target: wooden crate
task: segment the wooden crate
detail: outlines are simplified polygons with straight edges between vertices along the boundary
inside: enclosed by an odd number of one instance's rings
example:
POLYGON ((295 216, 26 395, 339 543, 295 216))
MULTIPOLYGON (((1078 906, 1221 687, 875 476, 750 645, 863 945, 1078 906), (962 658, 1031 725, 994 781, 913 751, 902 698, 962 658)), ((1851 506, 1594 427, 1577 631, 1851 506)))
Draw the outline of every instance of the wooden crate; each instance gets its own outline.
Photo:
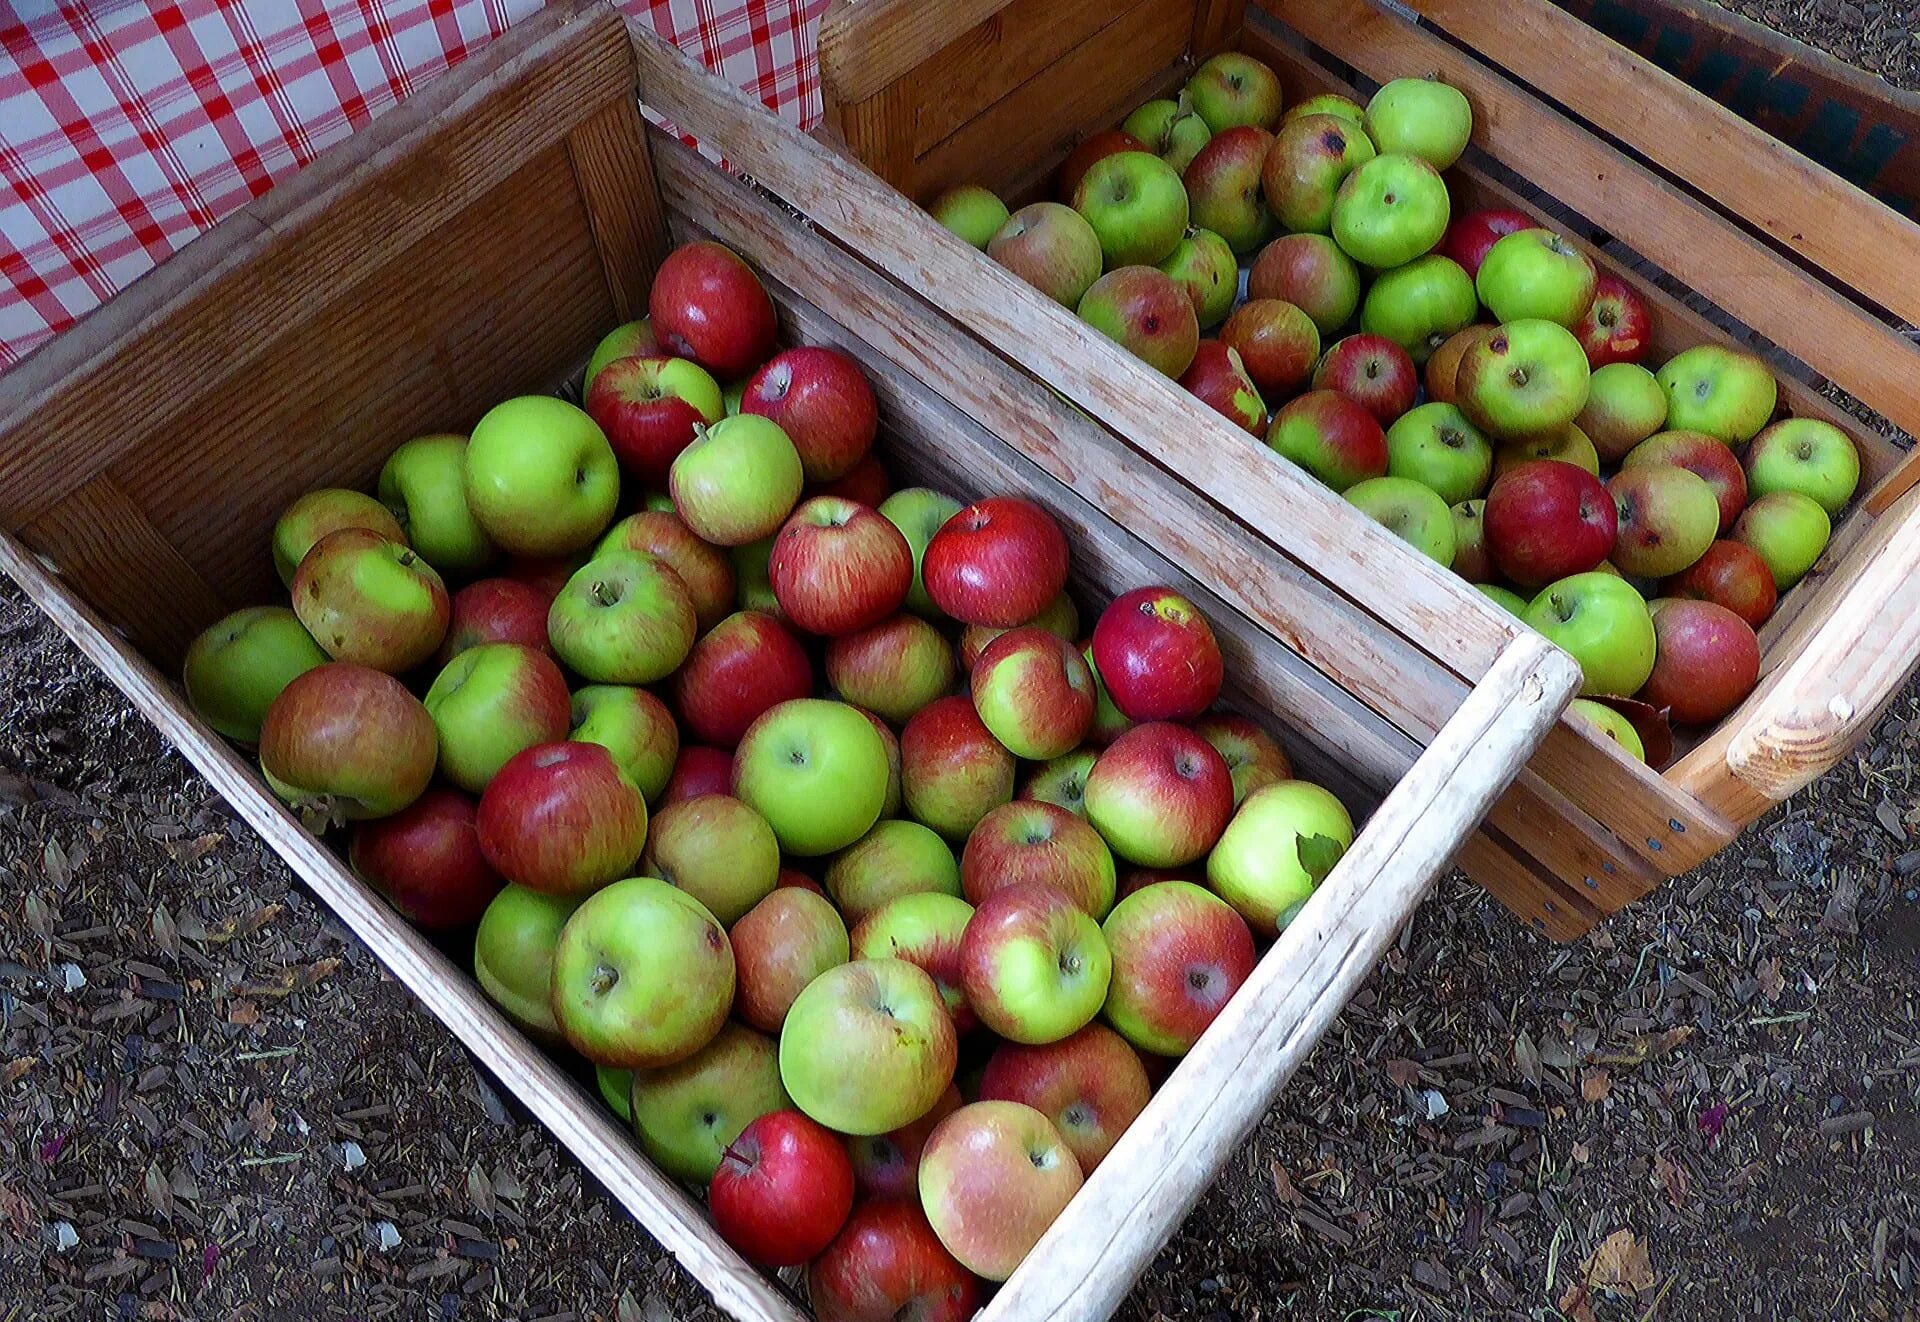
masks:
MULTIPOLYGON (((1355 95, 1394 76, 1434 73, 1464 91, 1476 110, 1475 152, 1448 176, 1459 207, 1516 206, 1571 234, 1602 268, 1629 280, 1651 304, 1659 358, 1701 342, 1736 342, 1799 360, 1778 374, 1783 412, 1829 420, 1853 436, 1863 458, 1863 495, 1839 525, 1826 555, 1762 630, 1762 682, 1743 706, 1659 775, 1577 722, 1563 720, 1463 854, 1462 865, 1519 915, 1564 938, 1722 849, 1740 829, 1843 758, 1911 673, 1920 650, 1920 468, 1898 447, 1827 400, 1811 382, 1819 372, 1910 433, 1920 431, 1920 351, 1887 317, 1920 323, 1920 227, 1544 0, 1254 0, 1144 0, 1127 10, 1062 0, 834 0, 819 42, 832 137, 917 202, 956 182, 982 182, 1017 203, 1042 196, 1060 158, 1147 95, 1169 94, 1207 54, 1243 48, 1276 68, 1292 101, 1329 90, 1355 95), (1649 264, 1677 273, 1717 308, 1709 317, 1641 273, 1649 264)), ((895 270, 953 318, 1126 439, 1134 451, 1179 474, 1214 507, 1221 534, 1244 544, 1300 545, 1303 509, 1314 508, 1314 532, 1366 550, 1361 573, 1322 555, 1312 566, 1346 599, 1328 606, 1354 627, 1323 627, 1305 654, 1400 734, 1422 742, 1434 726, 1428 700, 1482 674, 1497 609, 1404 547, 1382 547, 1338 496, 1275 471, 1290 468, 1031 290, 1011 292, 966 273, 993 264, 982 255, 947 261, 945 248, 895 270), (1379 635, 1391 630, 1418 660, 1379 635)), ((786 187, 779 162, 758 162, 756 171, 786 187)), ((857 245, 857 223, 835 233, 857 245)))
MULTIPOLYGON (((271 796, 250 762, 194 716, 172 681, 186 642, 222 612, 274 593, 266 548, 274 517, 293 495, 316 486, 368 484, 385 452, 411 434, 464 429, 499 398, 572 380, 600 334, 643 309, 649 276, 668 243, 707 233, 736 246, 765 273, 789 341, 839 344, 865 363, 882 402, 884 455, 897 473, 969 495, 1020 491, 1047 506, 1070 532, 1080 588, 1101 597, 1146 581, 1172 582, 1204 605, 1229 657, 1229 702, 1284 729, 1303 769, 1370 813, 1352 849, 983 1317, 1104 1318, 1311 1049, 1462 842, 1553 724, 1579 679, 1570 659, 1530 635, 1484 632, 1484 678, 1460 692, 1425 749, 1386 731, 1367 707, 1301 658, 1317 622, 1242 609, 1246 582, 1309 575, 1289 553, 1220 535, 1183 484, 986 350, 892 275, 929 254, 908 204, 603 8, 572 5, 534 16, 160 268, 9 373, 0 410, 0 564, 422 1001, 737 1318, 768 1320, 805 1316, 788 1286, 748 1268, 713 1232, 694 1196, 650 1167, 598 1100, 506 1022, 466 973, 402 920, 271 796), (754 191, 643 123, 638 97, 734 160, 786 159, 830 173, 805 190, 754 191), (870 201, 881 208, 858 245, 837 246, 809 227, 841 232, 870 201)), ((931 253, 950 263, 964 254, 937 237, 931 253)))

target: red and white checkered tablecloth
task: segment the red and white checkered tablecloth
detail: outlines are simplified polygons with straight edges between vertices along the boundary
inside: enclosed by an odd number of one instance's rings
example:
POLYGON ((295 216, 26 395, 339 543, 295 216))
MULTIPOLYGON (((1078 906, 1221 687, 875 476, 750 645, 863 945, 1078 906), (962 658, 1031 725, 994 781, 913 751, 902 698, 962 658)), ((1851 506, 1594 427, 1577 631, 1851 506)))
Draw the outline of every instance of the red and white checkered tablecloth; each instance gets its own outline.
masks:
MULTIPOLYGON (((215 224, 540 6, 536 0, 0 0, 0 371, 215 224)), ((661 34, 789 118, 809 127, 821 114, 815 42, 824 0, 618 0, 620 9, 646 17, 661 34)))

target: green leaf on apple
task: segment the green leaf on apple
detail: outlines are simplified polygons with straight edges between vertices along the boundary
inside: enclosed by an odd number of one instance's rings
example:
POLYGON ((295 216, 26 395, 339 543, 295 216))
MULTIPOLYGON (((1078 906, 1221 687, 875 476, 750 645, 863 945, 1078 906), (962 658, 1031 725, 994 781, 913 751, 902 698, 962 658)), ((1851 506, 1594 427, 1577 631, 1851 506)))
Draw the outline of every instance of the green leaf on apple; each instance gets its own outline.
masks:
POLYGON ((1338 839, 1318 834, 1300 837, 1297 844, 1297 856, 1301 866, 1308 874, 1316 888, 1321 884, 1343 855, 1346 847, 1338 839))

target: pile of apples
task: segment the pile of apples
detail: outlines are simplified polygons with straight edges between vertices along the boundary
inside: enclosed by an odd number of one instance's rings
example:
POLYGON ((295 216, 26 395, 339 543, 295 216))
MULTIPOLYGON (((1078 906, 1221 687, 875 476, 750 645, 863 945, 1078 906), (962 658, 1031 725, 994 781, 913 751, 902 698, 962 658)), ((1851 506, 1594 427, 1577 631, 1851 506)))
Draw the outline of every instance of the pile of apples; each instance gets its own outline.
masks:
POLYGON ((1454 213, 1444 174, 1467 148, 1474 122, 1466 97, 1440 81, 1408 78, 1386 83, 1366 106, 1329 94, 1284 109, 1280 81, 1260 60, 1230 52, 1202 63, 1177 99, 1154 101, 1078 145, 1058 173, 1058 197, 1013 212, 977 185, 947 191, 931 207, 942 222, 1437 561, 1449 566, 1580 661, 1586 682, 1574 708, 1636 757, 1659 764, 1672 754, 1671 723, 1705 726, 1730 712, 1758 682, 1757 629, 1821 554, 1860 478, 1859 458, 1848 436, 1822 419, 1775 418, 1778 386, 1762 360, 1738 350, 1705 344, 1650 365, 1650 312, 1633 286, 1596 268, 1577 246, 1516 210, 1454 213))
POLYGON ((1174 590, 1144 585, 1111 601, 1082 640, 1064 532, 1044 509, 1018 496, 963 502, 925 487, 894 491, 874 454, 877 399, 855 360, 829 347, 776 348, 776 310, 754 271, 723 245, 695 242, 669 255, 650 289, 649 319, 615 329, 592 355, 581 408, 547 395, 506 400, 463 435, 410 439, 383 466, 375 495, 335 488, 303 495, 276 523, 271 551, 292 603, 240 610, 192 645, 183 676, 191 702, 214 728, 253 746, 270 787, 317 829, 344 828, 352 867, 423 928, 472 933, 474 973, 487 994, 535 1039, 578 1052, 661 1169, 706 1189, 715 1226, 749 1259, 768 1268, 804 1265, 822 1319, 969 1316, 985 1280, 1005 1280, 1212 1021, 1354 838, 1340 801, 1292 774, 1282 747, 1253 720, 1216 711, 1224 659, 1201 611, 1174 590))

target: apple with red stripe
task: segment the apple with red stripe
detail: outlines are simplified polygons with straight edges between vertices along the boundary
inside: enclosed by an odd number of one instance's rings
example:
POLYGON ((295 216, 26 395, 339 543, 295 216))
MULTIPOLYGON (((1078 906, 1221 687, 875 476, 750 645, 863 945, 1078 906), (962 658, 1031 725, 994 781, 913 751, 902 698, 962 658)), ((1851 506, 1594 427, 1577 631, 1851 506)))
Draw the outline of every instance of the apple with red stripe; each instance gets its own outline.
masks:
POLYGON ((1050 1120, 1086 1175, 1091 1175, 1129 1125, 1146 1107, 1152 1089, 1137 1051, 1110 1029, 1094 1022, 1056 1043, 1033 1045, 1006 1043, 995 1049, 981 1078, 980 1099, 1014 1101, 1034 1108, 1050 1120))
POLYGON ((1224 678, 1224 665, 1216 639, 1203 614, 1189 599, 1167 587, 1142 587, 1119 595, 1101 614, 1094 631, 1091 646, 1094 662, 1109 695, 1120 712, 1134 721, 1191 720, 1205 712, 1218 697, 1224 678))
POLYGON ((869 454, 877 428, 877 405, 871 388, 854 359, 836 348, 802 345, 777 354, 754 373, 743 392, 741 412, 766 417, 780 425, 795 444, 808 482, 824 482, 844 477, 869 454))
POLYGON ((956 1031, 964 1035, 974 1027, 976 1018, 962 985, 961 960, 962 940, 976 909, 965 900, 942 892, 927 891, 895 897, 860 920, 851 935, 852 958, 861 960, 900 959, 919 967, 933 979, 956 1031))
POLYGON ((750 1025, 768 1033, 778 1033, 793 1002, 808 983, 828 969, 851 959, 850 937, 841 916, 812 882, 807 888, 784 880, 789 876, 806 879, 783 871, 777 887, 734 923, 728 936, 736 959, 736 993, 733 1013, 750 1025))
POLYGON ((969 834, 960 861, 961 885, 968 900, 977 906, 999 891, 1015 885, 1040 884, 1053 887, 1095 919, 1103 918, 1112 906, 1117 874, 1111 851, 1095 829, 1081 817, 1063 807, 1034 799, 1023 799, 992 809, 969 834))
POLYGON ((808 1296, 821 1322, 862 1322, 910 1318, 917 1322, 966 1322, 979 1308, 979 1281, 944 1248, 915 1199, 869 1201, 856 1205, 839 1235, 807 1269, 808 1296))
POLYGON ((558 742, 530 747, 511 758, 490 781, 479 803, 477 826, 481 848, 491 865, 510 881, 553 895, 583 895, 627 875, 646 843, 648 815, 644 798, 607 749, 592 743, 558 742))
POLYGON ((830 636, 846 635, 875 625, 900 608, 912 583, 913 563, 910 547, 896 526, 872 508, 838 497, 814 497, 797 508, 776 536, 768 564, 769 577, 783 614, 800 630, 830 636))
POLYGON ((546 626, 552 595, 518 579, 499 577, 479 580, 462 587, 451 596, 448 626, 435 660, 442 667, 463 650, 486 642, 512 643, 537 649, 552 655, 546 626))
POLYGON ((990 1030, 1013 1041, 1031 1043, 1054 1042, 1078 1030, 1098 1013, 1107 993, 1112 964, 1097 921, 1058 888, 1040 883, 1024 883, 997 889, 983 900, 965 929, 960 954, 961 981, 974 1014, 990 1030))
POLYGON ((1084 1183, 1079 1163, 1051 1122, 1033 1107, 1010 1101, 981 1101, 962 1107, 936 1127, 923 1154, 919 1175, 920 1200, 939 1239, 962 1264, 987 1280, 1006 1281, 1084 1183))
POLYGON ((1030 501, 1016 497, 995 497, 970 504, 951 516, 929 540, 922 562, 922 578, 929 596, 938 608, 964 624, 1014 628, 1038 616, 1066 585, 1069 549, 1064 535, 1052 516, 1030 501))
POLYGON ((950 840, 963 841, 990 809, 1012 800, 1016 760, 981 721, 970 698, 957 695, 939 699, 913 715, 900 736, 904 803, 909 814, 950 840))
POLYGON ((722 381, 745 377, 773 354, 777 323, 775 309, 756 273, 736 254, 718 242, 700 241, 682 245, 667 255, 656 272, 649 291, 649 323, 654 336, 671 354, 693 360, 722 381))
POLYGON ((1218 896, 1190 882, 1166 881, 1146 885, 1119 902, 1102 927, 1113 957, 1113 977, 1104 1013, 1108 1023, 1139 1051, 1176 1058, 1189 1051, 1254 969, 1256 955, 1252 934, 1245 920, 1218 896))
POLYGON ((674 679, 674 701, 688 734, 696 741, 731 749, 760 715, 782 702, 810 695, 813 684, 812 664, 800 642, 775 617, 758 611, 741 611, 727 617, 694 644, 674 679))
POLYGON ((1083 657, 1073 644, 1043 629, 1023 626, 998 636, 981 654, 971 672, 972 699, 983 724, 1014 756, 1031 760, 1046 760, 1073 750, 1085 736, 1094 717, 1095 697, 1091 675, 1083 657))
POLYGON ((1147 867, 1177 867, 1204 856, 1219 838, 1234 810, 1233 779, 1224 759, 1205 739, 1187 728, 1167 722, 1152 722, 1130 729, 1099 755, 1088 778, 1085 796, 1088 818, 1119 858, 1147 867))
POLYGON ((696 426, 714 424, 724 416, 721 388, 709 372, 688 359, 662 356, 616 358, 601 369, 587 389, 583 403, 586 412, 601 429, 625 473, 641 481, 656 484, 665 480, 674 459, 694 440, 696 426))

